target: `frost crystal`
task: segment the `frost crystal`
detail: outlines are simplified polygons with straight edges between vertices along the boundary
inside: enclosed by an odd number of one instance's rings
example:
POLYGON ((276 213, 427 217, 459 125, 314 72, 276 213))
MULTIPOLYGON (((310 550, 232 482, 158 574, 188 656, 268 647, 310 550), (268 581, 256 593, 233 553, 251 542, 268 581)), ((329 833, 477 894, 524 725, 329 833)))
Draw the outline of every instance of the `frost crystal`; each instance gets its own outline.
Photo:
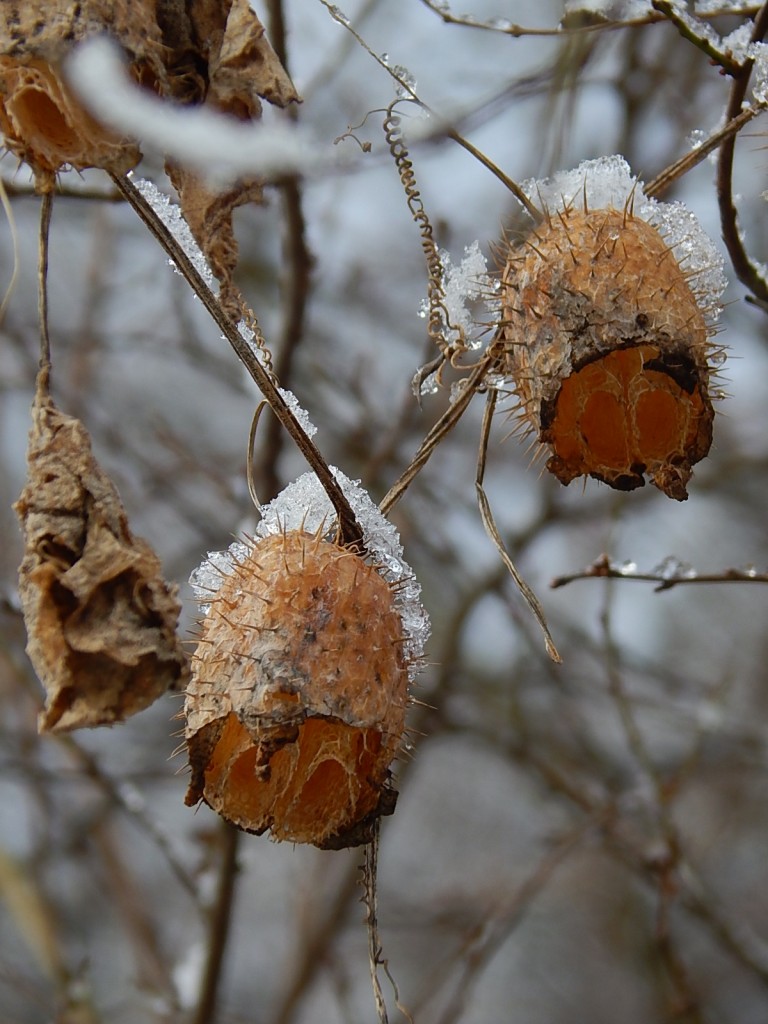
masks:
POLYGON ((696 574, 690 564, 681 560, 673 555, 667 555, 653 570, 654 574, 665 580, 684 578, 690 579, 695 578, 696 574))
MULTIPOLYGON (((473 301, 484 300, 489 311, 494 314, 498 307, 492 295, 500 288, 498 281, 490 277, 487 271, 487 261, 480 250, 479 241, 474 241, 464 249, 464 258, 458 266, 453 265, 450 254, 443 249, 439 252, 443 273, 444 304, 448 321, 444 328, 444 339, 450 345, 461 348, 478 349, 482 340, 473 333, 477 323, 469 306, 473 301)), ((425 299, 419 310, 419 317, 427 317, 430 303, 425 299)))
POLYGON ((588 13, 607 20, 620 22, 644 17, 652 11, 650 0, 566 0, 564 7, 565 18, 575 14, 588 13))
POLYGON ((753 26, 750 21, 746 21, 727 36, 723 38, 721 44, 723 51, 729 54, 736 61, 742 62, 752 56, 752 50, 751 37, 753 26))
POLYGON ((711 240, 704 232, 694 214, 681 203, 662 203, 643 195, 643 183, 632 174, 623 156, 615 155, 582 162, 576 169, 556 173, 551 179, 530 179, 522 183, 523 191, 538 208, 553 212, 574 205, 585 205, 589 209, 611 208, 621 210, 627 207, 637 216, 655 227, 670 248, 689 279, 692 291, 700 307, 713 323, 719 313, 718 303, 727 283, 723 272, 724 260, 711 240))
MULTIPOLYGON (((403 623, 404 652, 412 677, 416 674, 430 630, 429 620, 421 601, 421 588, 405 559, 397 530, 382 514, 365 491, 336 468, 331 467, 331 471, 347 498, 363 531, 364 542, 373 562, 384 579, 395 586, 395 606, 403 623)), ((263 506, 261 520, 256 529, 256 541, 280 533, 301 530, 311 533, 329 528, 335 517, 335 512, 325 491, 314 473, 308 472, 289 485, 271 502, 263 506)), ((229 575, 234 565, 244 557, 248 549, 242 541, 235 541, 225 552, 209 552, 207 558, 191 575, 190 584, 201 602, 201 612, 206 615, 213 594, 218 590, 225 575, 229 575)))
POLYGON ((759 104, 768 105, 768 44, 760 42, 752 44, 751 53, 754 64, 752 80, 752 91, 755 101, 759 104))
POLYGON ((281 388, 277 388, 287 405, 302 427, 307 436, 312 437, 316 434, 317 428, 311 420, 307 411, 301 406, 296 397, 291 391, 281 388))
POLYGON ((136 178, 129 174, 134 185, 159 217, 181 247, 209 288, 217 294, 218 284, 179 207, 175 204, 150 181, 136 178))
POLYGON ((231 573, 236 563, 244 559, 248 552, 248 547, 241 541, 235 541, 224 551, 209 551, 205 559, 192 573, 189 579, 190 585, 198 601, 201 614, 206 615, 210 609, 210 601, 221 585, 223 578, 231 573))
POLYGON ((414 75, 403 65, 395 65, 391 70, 394 75, 399 79, 402 84, 399 84, 396 91, 399 98, 407 98, 412 95, 417 85, 417 81, 414 75))

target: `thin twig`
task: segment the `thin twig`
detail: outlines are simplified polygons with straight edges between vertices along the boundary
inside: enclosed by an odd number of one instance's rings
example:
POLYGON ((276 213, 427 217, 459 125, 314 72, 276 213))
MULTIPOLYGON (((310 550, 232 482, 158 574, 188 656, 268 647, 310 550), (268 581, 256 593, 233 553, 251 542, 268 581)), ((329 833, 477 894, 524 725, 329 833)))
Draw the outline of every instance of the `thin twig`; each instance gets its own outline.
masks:
POLYGON ((0 304, 0 325, 2 325, 7 307, 18 278, 20 262, 19 257, 19 247, 18 234, 11 204, 9 200, 9 190, 7 184, 0 177, 0 202, 7 220, 11 238, 13 258, 13 268, 10 280, 0 304))
POLYGON ((686 39, 707 55, 713 63, 721 67, 725 73, 733 77, 740 75, 743 65, 730 57, 724 52, 713 45, 707 37, 696 31, 695 24, 691 24, 691 17, 686 13, 685 18, 681 15, 670 0, 651 0, 653 8, 673 25, 682 37, 686 39))
POLYGON ((476 482, 476 493, 482 521, 486 531, 492 541, 516 585, 537 621, 544 635, 546 648, 551 659, 558 664, 562 661, 552 638, 543 609, 535 593, 520 574, 508 554, 495 522, 489 502, 483 486, 488 443, 497 396, 496 389, 490 388, 488 393, 481 434, 478 456, 476 482))
POLYGON ((387 1010, 378 975, 378 971, 382 949, 378 933, 377 904, 377 865, 380 822, 377 818, 372 839, 366 846, 363 873, 364 902, 367 910, 366 919, 368 942, 369 966, 371 979, 376 1007, 378 1024, 388 1024, 387 1010))
MULTIPOLYGON (((440 123, 445 122, 431 108, 418 97, 411 83, 401 73, 399 66, 392 66, 371 48, 349 22, 329 0, 319 0, 335 20, 350 32, 361 47, 394 79, 403 98, 409 97, 419 105, 423 110, 440 123)), ((450 128, 446 128, 445 135, 463 147, 492 172, 515 196, 536 221, 541 220, 542 214, 531 202, 519 186, 489 159, 457 132, 450 128)))
POLYGON ((338 515, 341 540, 344 544, 364 551, 362 530, 346 497, 321 454, 286 403, 278 388, 260 362, 258 357, 237 329, 182 247, 141 193, 127 177, 112 175, 113 181, 188 282, 266 398, 275 414, 294 441, 322 485, 338 515))
POLYGON ((555 577, 549 585, 553 590, 578 580, 598 578, 618 579, 639 582, 651 582, 657 584, 654 590, 658 592, 670 589, 675 586, 686 584, 768 583, 768 572, 758 572, 751 568, 742 569, 730 568, 718 573, 699 573, 687 567, 671 572, 661 569, 649 572, 638 572, 613 563, 607 555, 603 554, 593 564, 578 572, 555 577))
POLYGON ((437 446, 458 422, 493 365, 494 359, 487 357, 478 362, 470 376, 466 380, 463 390, 431 429, 421 444, 409 465, 397 481, 391 487, 380 504, 380 509, 384 515, 388 514, 401 498, 414 479, 427 462, 437 446))
POLYGON ((237 876, 237 857, 241 832, 230 824, 222 821, 220 833, 222 837, 223 847, 216 897, 211 918, 206 961, 199 999, 191 1024, 213 1024, 216 1018, 216 1008, 226 947, 231 931, 231 919, 237 876))
MULTIPOLYGON (((57 180, 54 190, 55 194, 58 198, 111 203, 124 203, 124 198, 118 191, 105 191, 99 188, 67 187, 57 180)), ((33 182, 20 184, 5 178, 0 178, 0 191, 5 190, 9 198, 20 199, 37 199, 40 194, 33 182)))
POLYGON ((118 782, 103 770, 96 756, 85 748, 72 736, 62 735, 56 737, 57 742, 77 761, 85 776, 96 784, 114 806, 119 807, 156 846, 164 857, 168 866, 184 891, 188 894, 197 910, 201 909, 197 885, 176 853, 168 836, 159 824, 155 822, 148 812, 145 799, 135 787, 126 781, 118 782))
MULTIPOLYGON (((768 302, 768 284, 758 268, 747 255, 737 223, 737 212, 734 202, 732 176, 736 134, 726 138, 720 148, 717 170, 717 192, 722 234, 735 272, 740 281, 748 287, 760 303, 768 302)), ((734 78, 725 115, 727 121, 733 120, 741 111, 754 62, 748 59, 734 78)), ((752 42, 760 42, 768 29, 768 4, 764 4, 758 13, 751 37, 752 42)))
POLYGON ((536 223, 540 222, 543 218, 543 213, 533 204, 529 198, 516 182, 507 175, 481 151, 455 130, 448 129, 445 136, 456 142, 473 156, 497 177, 514 196, 525 209, 536 223))
MULTIPOLYGON (((303 338, 310 290, 310 281, 314 260, 306 240, 306 222, 303 209, 303 197, 299 176, 292 175, 283 179, 277 184, 282 200, 284 231, 283 249, 285 264, 285 273, 282 290, 283 319, 281 336, 276 347, 275 375, 284 388, 290 388, 295 354, 303 338)), ((265 493, 272 495, 278 491, 277 463, 283 446, 284 436, 277 419, 270 417, 265 429, 263 455, 255 467, 265 493)), ((268 4, 270 41, 283 68, 289 72, 286 26, 282 0, 269 0, 268 4)), ((293 103, 284 112, 284 116, 293 122, 298 122, 299 108, 293 103)))
POLYGON ((725 140, 735 136, 741 129, 763 111, 763 106, 745 108, 734 117, 721 129, 712 134, 702 143, 669 166, 643 187, 644 194, 649 197, 656 197, 664 192, 670 185, 704 160, 722 144, 725 140))
MULTIPOLYGON (((666 18, 660 13, 619 20, 613 20, 601 14, 595 14, 594 19, 587 22, 575 19, 573 24, 564 23, 552 28, 522 26, 503 18, 484 20, 474 15, 452 13, 444 4, 440 4, 435 0, 419 0, 423 5, 440 17, 445 24, 496 32, 514 37, 534 36, 543 37, 580 35, 631 28, 635 28, 659 23, 666 18)), ((728 15, 736 15, 753 16, 759 9, 759 5, 748 5, 736 10, 726 4, 722 11, 714 10, 701 14, 702 19, 711 19, 728 15)), ((573 12, 580 15, 589 13, 585 10, 573 12)))
POLYGON ((49 239, 53 200, 53 191, 44 191, 41 198, 38 258, 38 298, 40 341, 40 348, 38 390, 41 395, 48 395, 51 364, 51 349, 48 316, 48 289, 47 284, 49 256, 49 239))
POLYGON ((291 980, 273 1017, 274 1024, 291 1024, 301 1001, 308 991, 315 977, 327 961, 331 948, 358 889, 359 879, 359 864, 351 859, 347 869, 329 906, 310 915, 301 933, 300 940, 291 957, 292 975, 291 980))
POLYGON ((583 842, 585 835, 594 828, 595 823, 587 818, 570 830, 549 848, 530 873, 507 899, 498 899, 493 909, 474 926, 454 958, 452 976, 454 980, 455 996, 439 1020, 439 1024, 456 1024, 462 1017, 481 974, 509 937, 523 922, 533 903, 551 881, 557 870, 583 842))

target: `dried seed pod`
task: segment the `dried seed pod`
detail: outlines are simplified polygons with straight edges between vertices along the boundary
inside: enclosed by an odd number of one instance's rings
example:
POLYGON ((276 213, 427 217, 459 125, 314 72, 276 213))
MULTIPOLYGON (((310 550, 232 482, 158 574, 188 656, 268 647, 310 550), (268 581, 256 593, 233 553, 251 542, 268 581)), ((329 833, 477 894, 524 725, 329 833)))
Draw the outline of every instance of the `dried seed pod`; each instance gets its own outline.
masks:
POLYGON ((172 686, 185 685, 188 662, 175 632, 180 608, 175 589, 163 580, 158 558, 146 542, 133 536, 114 485, 95 461, 87 433, 81 422, 60 412, 49 398, 39 397, 33 407, 33 423, 28 454, 28 481, 15 507, 24 531, 25 551, 20 570, 19 592, 28 636, 27 652, 48 696, 39 720, 40 731, 62 732, 78 728, 115 723, 145 708, 172 686))
POLYGON ((140 150, 132 141, 120 138, 97 123, 74 97, 54 68, 37 59, 21 64, 0 55, 0 128, 7 147, 34 169, 38 189, 44 191, 52 188, 56 172, 65 164, 79 169, 98 166, 120 175, 135 166, 140 158, 140 150))
MULTIPOLYGON (((390 785, 389 767, 402 742, 410 677, 428 629, 421 608, 403 614, 403 587, 395 587, 405 565, 391 554, 389 568, 375 568, 357 554, 322 538, 322 521, 308 512, 318 530, 277 528, 278 514, 268 506, 264 538, 235 545, 226 555, 212 556, 192 582, 208 594, 185 707, 187 743, 192 774, 187 804, 203 799, 228 821, 257 835, 269 830, 274 838, 335 849, 367 842, 376 817, 393 811, 396 794, 390 785)), ((299 495, 302 483, 297 480, 291 494, 299 495)))
POLYGON ((44 191, 52 188, 56 172, 65 165, 81 169, 96 166, 120 175, 136 165, 141 155, 138 145, 97 123, 67 86, 61 71, 66 56, 79 41, 97 33, 109 32, 118 38, 130 57, 136 76, 148 75, 151 81, 163 81, 162 42, 152 3, 140 2, 129 5, 115 0, 46 0, 45 4, 34 0, 5 0, 0 7, 0 128, 8 148, 33 168, 38 189, 44 191))
POLYGON ((723 351, 711 341, 719 296, 724 286, 721 258, 684 206, 666 206, 645 198, 621 157, 587 163, 552 183, 528 184, 529 194, 542 204, 545 216, 518 248, 509 249, 502 275, 502 338, 524 421, 551 453, 546 467, 564 484, 587 474, 621 491, 643 486, 645 475, 668 496, 684 501, 692 467, 708 453, 712 438, 711 367, 723 351))

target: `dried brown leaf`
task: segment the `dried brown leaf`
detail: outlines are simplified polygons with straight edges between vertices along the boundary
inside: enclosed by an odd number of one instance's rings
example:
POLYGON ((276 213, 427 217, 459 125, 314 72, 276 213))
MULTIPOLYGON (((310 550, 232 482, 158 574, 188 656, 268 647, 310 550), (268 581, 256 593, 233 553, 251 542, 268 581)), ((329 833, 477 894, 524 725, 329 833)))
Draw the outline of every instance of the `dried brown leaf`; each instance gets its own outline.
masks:
MULTIPOLYGON (((230 4, 214 0, 199 0, 190 6, 187 36, 201 41, 201 50, 208 67, 208 83, 204 105, 248 122, 261 118, 261 97, 282 108, 300 99, 265 34, 263 27, 246 0, 235 0, 230 4)), ((255 178, 242 179, 226 189, 215 191, 190 170, 170 164, 167 170, 178 193, 183 214, 220 284, 222 304, 235 320, 247 317, 247 311, 232 280, 237 261, 238 250, 232 223, 232 212, 240 205, 262 201, 262 184, 255 178)))
POLYGON ((59 411, 50 399, 38 397, 33 407, 33 422, 28 453, 28 481, 15 507, 21 521, 25 542, 19 590, 28 636, 27 652, 48 696, 39 721, 40 731, 62 731, 117 722, 145 708, 171 687, 185 683, 188 663, 175 633, 180 608, 175 589, 163 580, 158 558, 146 542, 133 536, 115 487, 94 459, 88 434, 81 422, 59 411))

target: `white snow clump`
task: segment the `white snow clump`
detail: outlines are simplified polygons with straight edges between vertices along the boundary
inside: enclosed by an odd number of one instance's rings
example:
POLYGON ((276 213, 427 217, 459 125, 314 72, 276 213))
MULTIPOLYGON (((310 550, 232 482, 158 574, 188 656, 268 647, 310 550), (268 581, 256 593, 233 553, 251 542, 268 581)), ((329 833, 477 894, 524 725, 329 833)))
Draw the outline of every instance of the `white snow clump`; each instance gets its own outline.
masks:
POLYGON ((670 248, 674 250, 675 257, 687 275, 697 303, 712 324, 720 313, 719 302, 727 283, 723 270, 723 257, 691 211, 682 202, 664 203, 643 195, 643 182, 633 175, 626 160, 620 154, 582 162, 576 169, 558 172, 550 179, 528 179, 520 186, 533 204, 544 211, 554 212, 576 206, 594 210, 611 208, 622 211, 627 206, 638 217, 655 227, 670 248))
MULTIPOLYGON (((430 631, 429 618, 421 602, 421 587, 404 557, 397 529, 384 517, 365 490, 335 467, 329 468, 341 488, 357 518, 371 562, 388 583, 395 584, 394 603, 402 621, 404 638, 404 652, 412 679, 417 672, 430 631)), ((261 508, 262 517, 256 528, 254 542, 285 532, 301 530, 311 533, 330 527, 335 517, 333 506, 315 474, 307 472, 290 484, 272 501, 261 508)), ((212 597, 220 587, 223 580, 246 555, 251 546, 238 539, 224 551, 209 552, 205 560, 190 576, 190 584, 200 603, 201 614, 207 614, 212 597)))

